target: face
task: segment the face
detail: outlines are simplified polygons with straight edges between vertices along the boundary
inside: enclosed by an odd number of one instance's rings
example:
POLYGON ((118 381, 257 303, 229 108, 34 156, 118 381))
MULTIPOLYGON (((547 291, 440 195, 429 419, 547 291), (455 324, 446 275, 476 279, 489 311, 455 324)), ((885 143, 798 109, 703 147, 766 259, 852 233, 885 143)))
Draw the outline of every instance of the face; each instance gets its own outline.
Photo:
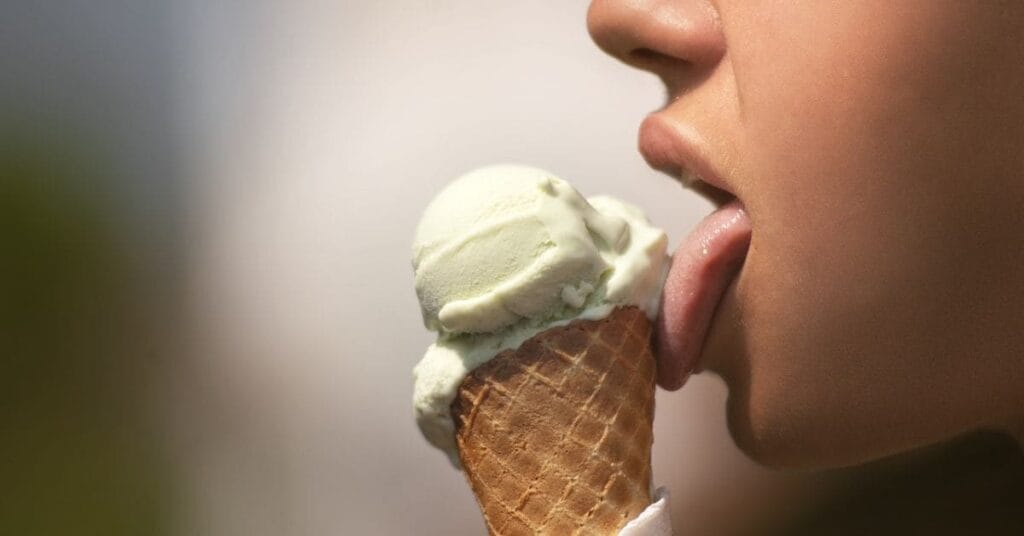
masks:
MULTIPOLYGON (((625 62, 658 75, 668 88, 669 102, 643 124, 658 124, 662 136, 679 136, 718 177, 721 192, 700 184, 697 188, 719 201, 734 196, 744 205, 753 230, 746 259, 718 305, 699 358, 700 366, 722 376, 729 387, 729 425, 735 441, 755 459, 771 465, 825 466, 852 463, 932 442, 975 428, 1002 426, 1020 419, 1024 401, 1024 277, 1024 51, 1024 3, 932 0, 822 2, 817 0, 595 0, 587 20, 597 45, 625 62)), ((645 156, 660 168, 676 175, 694 164, 674 161, 649 149, 645 156)))

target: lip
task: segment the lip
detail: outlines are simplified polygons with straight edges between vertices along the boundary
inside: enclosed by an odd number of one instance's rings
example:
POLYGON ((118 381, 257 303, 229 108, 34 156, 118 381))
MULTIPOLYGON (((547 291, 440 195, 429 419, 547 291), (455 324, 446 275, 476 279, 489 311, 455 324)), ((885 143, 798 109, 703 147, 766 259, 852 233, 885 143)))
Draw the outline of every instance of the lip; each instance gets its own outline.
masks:
POLYGON ((722 206, 737 195, 732 188, 713 167, 709 158, 709 150, 702 136, 693 128, 688 125, 676 123, 656 112, 647 116, 640 126, 638 136, 638 148, 648 165, 677 179, 686 187, 708 198, 718 206, 722 206))

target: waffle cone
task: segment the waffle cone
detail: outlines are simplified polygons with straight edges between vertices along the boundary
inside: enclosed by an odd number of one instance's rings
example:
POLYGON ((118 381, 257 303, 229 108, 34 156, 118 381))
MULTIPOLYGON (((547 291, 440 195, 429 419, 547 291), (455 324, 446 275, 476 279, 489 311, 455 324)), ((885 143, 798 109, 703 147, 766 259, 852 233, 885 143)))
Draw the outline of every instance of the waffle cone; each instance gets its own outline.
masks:
POLYGON ((651 456, 655 368, 651 347, 651 322, 637 307, 621 307, 600 321, 579 320, 538 334, 514 350, 506 350, 473 371, 463 381, 452 407, 460 459, 491 535, 550 534, 614 534, 651 503, 651 456))

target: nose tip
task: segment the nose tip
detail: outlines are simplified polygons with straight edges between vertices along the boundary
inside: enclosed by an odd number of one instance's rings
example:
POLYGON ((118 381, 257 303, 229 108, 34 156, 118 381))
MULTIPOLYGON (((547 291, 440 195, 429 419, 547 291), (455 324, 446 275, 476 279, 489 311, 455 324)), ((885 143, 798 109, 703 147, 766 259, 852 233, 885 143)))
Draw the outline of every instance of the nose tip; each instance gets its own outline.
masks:
POLYGON ((725 53, 725 43, 716 9, 706 0, 592 0, 587 16, 588 29, 595 43, 603 50, 627 64, 667 77, 682 64, 695 68, 714 66, 725 53))

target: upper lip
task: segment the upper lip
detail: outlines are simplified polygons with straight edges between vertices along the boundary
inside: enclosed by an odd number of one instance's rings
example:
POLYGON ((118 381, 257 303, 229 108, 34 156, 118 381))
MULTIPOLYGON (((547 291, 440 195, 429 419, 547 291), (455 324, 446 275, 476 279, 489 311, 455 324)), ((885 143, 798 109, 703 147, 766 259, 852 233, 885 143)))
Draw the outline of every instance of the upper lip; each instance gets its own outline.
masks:
POLYGON ((695 191, 720 206, 736 197, 735 193, 715 170, 707 156, 709 151, 702 137, 694 128, 673 122, 659 113, 648 115, 639 128, 639 149, 648 165, 677 179, 686 187, 695 191))

